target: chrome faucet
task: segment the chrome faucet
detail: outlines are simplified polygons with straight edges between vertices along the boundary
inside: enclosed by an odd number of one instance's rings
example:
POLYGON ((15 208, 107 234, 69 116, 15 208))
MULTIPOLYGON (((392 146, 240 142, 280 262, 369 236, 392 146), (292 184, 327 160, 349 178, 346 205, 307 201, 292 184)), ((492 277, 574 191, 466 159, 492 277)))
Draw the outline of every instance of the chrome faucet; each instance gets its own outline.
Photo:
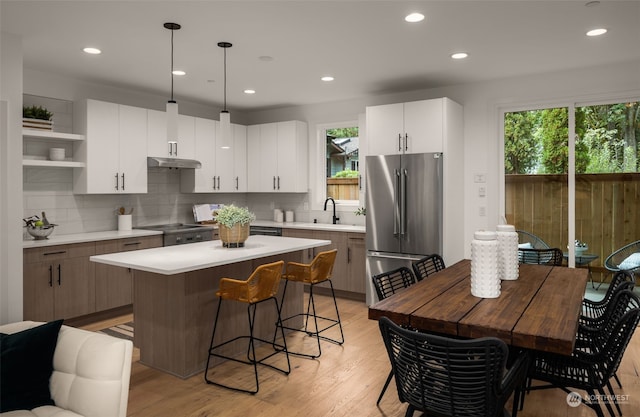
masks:
POLYGON ((324 203, 324 211, 328 210, 327 209, 327 205, 328 201, 331 201, 333 204, 333 209, 332 222, 333 224, 337 224, 337 222, 339 219, 340 218, 336 217, 336 207, 335 200, 331 197, 330 197, 326 199, 324 203))

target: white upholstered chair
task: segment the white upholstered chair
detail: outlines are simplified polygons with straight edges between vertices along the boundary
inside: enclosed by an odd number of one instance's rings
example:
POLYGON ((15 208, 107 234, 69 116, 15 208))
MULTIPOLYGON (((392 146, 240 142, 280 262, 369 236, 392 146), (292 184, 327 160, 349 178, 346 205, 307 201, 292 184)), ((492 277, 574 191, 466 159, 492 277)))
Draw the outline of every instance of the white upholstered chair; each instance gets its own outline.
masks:
MULTIPOLYGON (((63 325, 59 332, 53 359, 53 371, 49 386, 55 406, 43 406, 30 410, 17 410, 0 414, 3 417, 126 417, 128 400, 133 345, 131 341, 63 325)), ((10 334, 41 325, 39 322, 24 321, 0 326, 0 332, 10 334)))

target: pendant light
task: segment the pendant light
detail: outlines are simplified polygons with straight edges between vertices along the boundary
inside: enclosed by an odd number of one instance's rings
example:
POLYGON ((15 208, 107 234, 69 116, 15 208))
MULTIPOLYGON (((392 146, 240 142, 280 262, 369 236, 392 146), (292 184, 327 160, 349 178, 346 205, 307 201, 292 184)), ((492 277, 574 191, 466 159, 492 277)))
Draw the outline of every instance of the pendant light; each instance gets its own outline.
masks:
MULTIPOLYGON (((174 50, 173 40, 174 38, 174 32, 182 27, 176 23, 164 23, 164 27, 169 30, 171 30, 171 96, 166 105, 167 138, 167 141, 171 144, 170 149, 170 155, 174 157, 174 144, 177 144, 178 140, 178 105, 174 98, 174 50)), ((175 146, 176 152, 177 154, 177 146, 175 146)))
POLYGON ((227 103, 226 105, 227 97, 227 74, 226 52, 228 48, 232 47, 232 44, 228 42, 220 42, 216 45, 224 49, 224 105, 223 109, 220 113, 220 134, 221 138, 220 143, 220 147, 223 149, 229 149, 231 146, 231 131, 230 114, 227 108, 227 103))

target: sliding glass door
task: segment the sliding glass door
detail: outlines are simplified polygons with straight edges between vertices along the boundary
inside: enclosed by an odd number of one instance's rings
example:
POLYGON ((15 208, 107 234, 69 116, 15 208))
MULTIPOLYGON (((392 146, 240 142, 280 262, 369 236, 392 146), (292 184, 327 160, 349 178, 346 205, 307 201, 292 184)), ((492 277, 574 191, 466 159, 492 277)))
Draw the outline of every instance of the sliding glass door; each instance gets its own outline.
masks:
POLYGON ((640 181, 637 140, 640 136, 640 111, 637 99, 622 102, 599 104, 584 104, 504 112, 504 151, 505 215, 507 222, 519 229, 535 234, 552 247, 557 247, 568 253, 573 245, 578 256, 574 258, 567 253, 567 264, 582 266, 589 264, 597 281, 606 276, 604 261, 608 255, 621 246, 640 239, 640 181))

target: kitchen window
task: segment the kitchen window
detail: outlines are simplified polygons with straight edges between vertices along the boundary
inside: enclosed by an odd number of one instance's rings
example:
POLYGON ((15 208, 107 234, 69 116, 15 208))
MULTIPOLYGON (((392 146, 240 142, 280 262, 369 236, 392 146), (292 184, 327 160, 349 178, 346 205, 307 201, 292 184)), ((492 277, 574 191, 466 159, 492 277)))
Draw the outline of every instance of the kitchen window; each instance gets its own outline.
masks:
POLYGON ((321 135, 324 139, 324 158, 325 198, 331 197, 337 202, 344 204, 358 204, 360 197, 361 178, 359 168, 359 130, 356 122, 329 126, 321 128, 321 135))

